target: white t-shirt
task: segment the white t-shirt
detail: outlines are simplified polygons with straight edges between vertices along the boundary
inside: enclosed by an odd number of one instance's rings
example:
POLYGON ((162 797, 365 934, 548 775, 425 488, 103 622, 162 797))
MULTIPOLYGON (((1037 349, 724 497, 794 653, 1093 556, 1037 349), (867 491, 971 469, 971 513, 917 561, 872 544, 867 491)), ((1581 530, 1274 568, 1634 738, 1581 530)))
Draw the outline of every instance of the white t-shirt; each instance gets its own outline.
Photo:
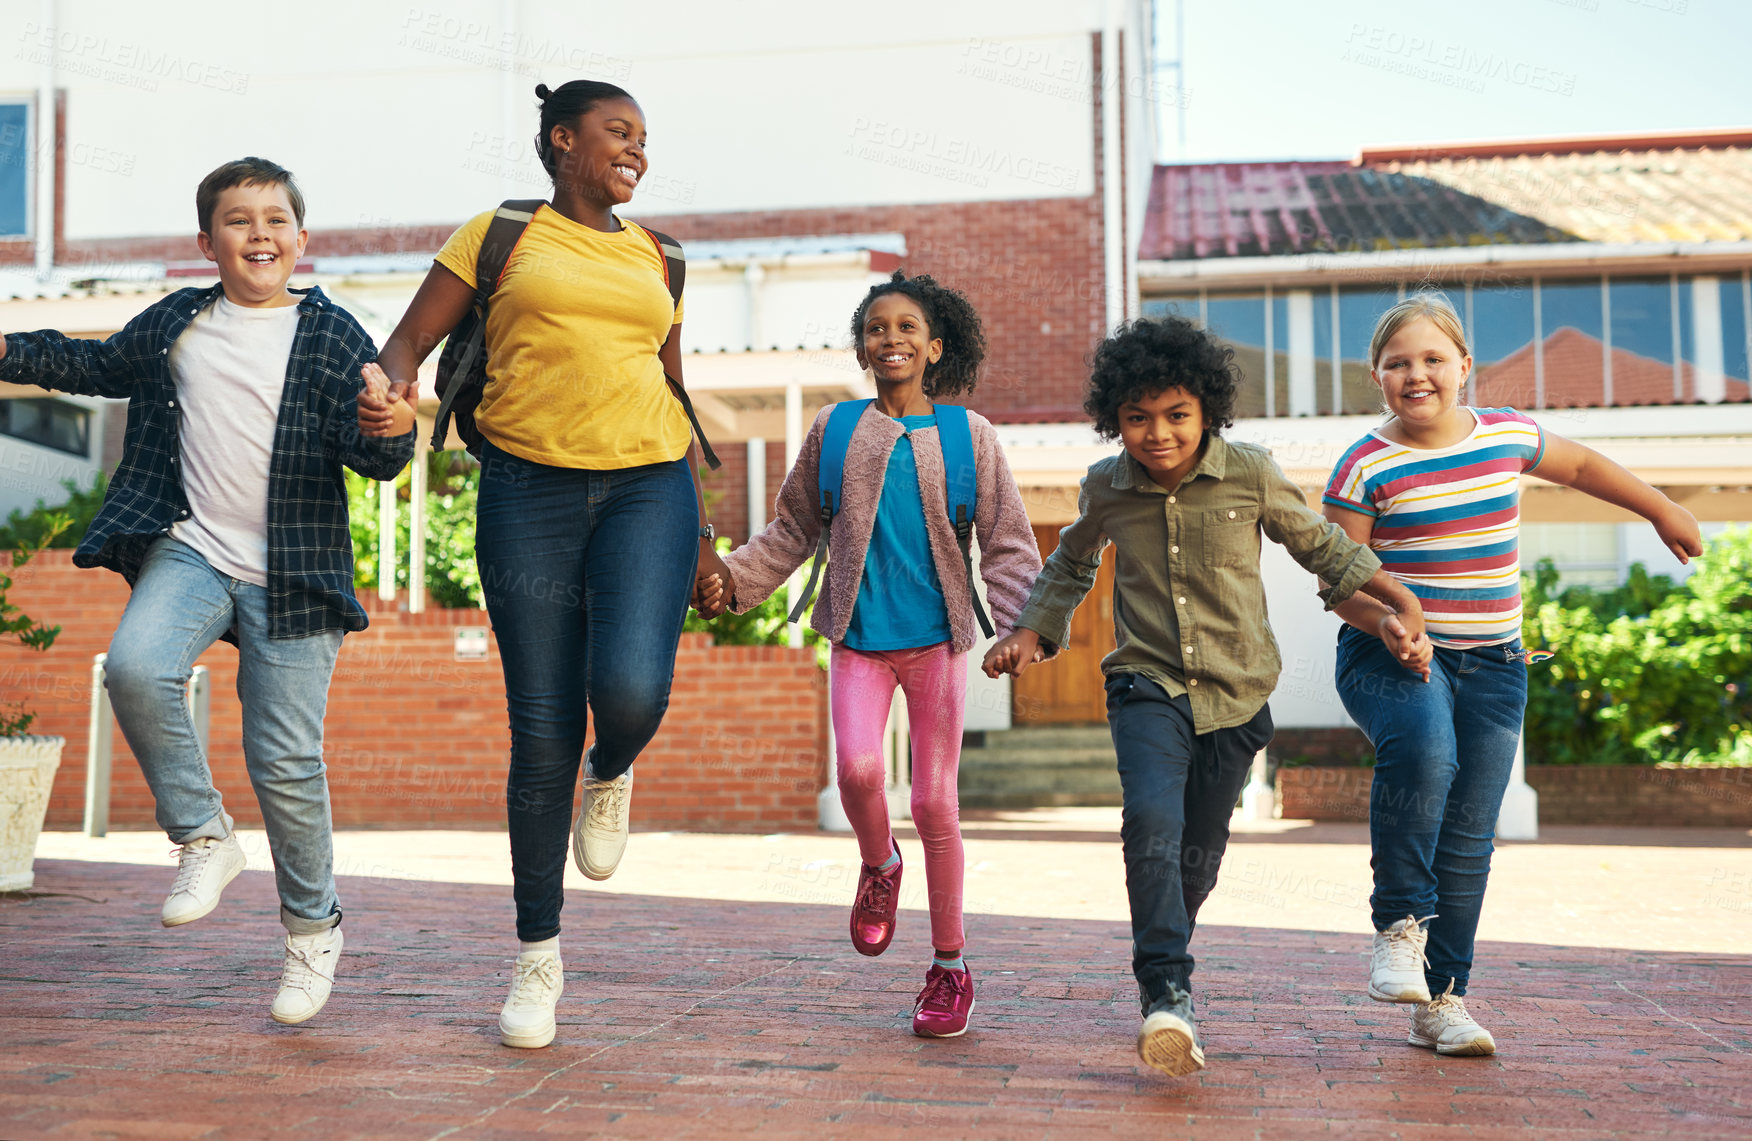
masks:
POLYGON ((168 361, 178 400, 181 478, 192 516, 173 525, 171 536, 197 550, 220 572, 259 586, 267 586, 267 517, 269 473, 281 398, 299 317, 299 307, 249 308, 235 305, 222 296, 193 319, 171 349, 168 361))

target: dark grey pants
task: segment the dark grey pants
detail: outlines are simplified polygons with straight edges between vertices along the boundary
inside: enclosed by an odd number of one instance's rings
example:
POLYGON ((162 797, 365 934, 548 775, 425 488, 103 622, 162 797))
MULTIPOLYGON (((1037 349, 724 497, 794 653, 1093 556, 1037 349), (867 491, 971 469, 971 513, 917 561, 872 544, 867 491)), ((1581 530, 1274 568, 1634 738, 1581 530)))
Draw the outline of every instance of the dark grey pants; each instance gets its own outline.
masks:
POLYGON ((1268 707, 1264 706, 1246 724, 1197 736, 1186 696, 1171 697, 1156 683, 1138 674, 1117 674, 1106 680, 1107 710, 1123 791, 1122 838, 1133 932, 1133 967, 1145 1011, 1172 985, 1188 991, 1195 961, 1188 948, 1198 910, 1214 888, 1229 834, 1229 819, 1247 779, 1253 756, 1270 741, 1274 729, 1268 707))

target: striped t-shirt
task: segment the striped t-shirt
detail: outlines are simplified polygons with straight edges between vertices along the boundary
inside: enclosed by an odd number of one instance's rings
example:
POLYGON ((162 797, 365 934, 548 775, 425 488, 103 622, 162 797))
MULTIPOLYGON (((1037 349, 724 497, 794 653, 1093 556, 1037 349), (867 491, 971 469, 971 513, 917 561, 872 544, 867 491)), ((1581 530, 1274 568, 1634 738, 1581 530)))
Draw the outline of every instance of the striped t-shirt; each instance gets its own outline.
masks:
POLYGON ((1463 441, 1442 449, 1419 449, 1396 443, 1372 431, 1339 460, 1322 500, 1375 518, 1370 544, 1385 569, 1419 597, 1432 643, 1455 648, 1507 643, 1520 636, 1521 610, 1517 540, 1519 475, 1538 466, 1545 442, 1537 423, 1510 408, 1472 409, 1477 423, 1463 441))

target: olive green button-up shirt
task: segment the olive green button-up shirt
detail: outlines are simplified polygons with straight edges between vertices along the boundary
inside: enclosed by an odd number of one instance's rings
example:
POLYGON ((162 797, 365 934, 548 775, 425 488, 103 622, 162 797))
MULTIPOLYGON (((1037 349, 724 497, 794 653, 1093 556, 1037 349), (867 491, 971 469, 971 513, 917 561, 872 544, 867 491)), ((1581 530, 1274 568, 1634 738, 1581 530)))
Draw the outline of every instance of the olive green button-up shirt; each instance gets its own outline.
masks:
POLYGON ((1161 685, 1171 696, 1188 695, 1198 734, 1244 724, 1264 705, 1277 683, 1282 661, 1270 627, 1260 569, 1261 533, 1285 547, 1300 565, 1332 586, 1318 593, 1329 609, 1347 600, 1381 568, 1376 554, 1310 509, 1302 492, 1281 472, 1266 449, 1210 436, 1202 458, 1174 490, 1161 488, 1138 461, 1124 452, 1091 465, 1081 485, 1077 520, 1061 531, 1058 548, 1049 556, 1015 625, 1036 631, 1054 649, 1065 644, 1072 614, 1093 586, 1104 548, 1112 542, 1117 559, 1112 610, 1118 647, 1101 662, 1104 674, 1137 673, 1161 685))

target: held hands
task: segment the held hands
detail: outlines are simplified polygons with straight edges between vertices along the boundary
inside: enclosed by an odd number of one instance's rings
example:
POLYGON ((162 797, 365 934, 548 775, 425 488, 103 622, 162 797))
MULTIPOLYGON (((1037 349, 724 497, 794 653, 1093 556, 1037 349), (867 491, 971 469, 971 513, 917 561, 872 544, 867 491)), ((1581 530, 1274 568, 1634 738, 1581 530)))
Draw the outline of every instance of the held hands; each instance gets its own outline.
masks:
POLYGON ((1407 669, 1420 675, 1422 681, 1427 683, 1430 678, 1430 663, 1433 657, 1433 646, 1425 631, 1421 612, 1404 614, 1389 612, 1382 617, 1377 632, 1386 647, 1407 669))
POLYGON ((1661 541, 1671 550, 1682 564, 1687 564, 1690 558, 1700 556, 1702 552, 1701 533, 1696 519, 1688 510, 1677 504, 1670 503, 1666 512, 1651 520, 1661 541))
POLYGON ((390 437, 404 435, 415 428, 414 406, 418 396, 418 383, 391 382, 387 375, 375 361, 362 366, 361 374, 365 384, 357 399, 358 418, 361 434, 370 437, 390 437))
POLYGON ((735 595, 735 585, 732 573, 712 545, 702 542, 693 596, 691 602, 693 607, 703 618, 710 620, 718 618, 730 607, 735 595))
POLYGON ((1019 678, 1029 666, 1045 659, 1045 652, 1041 649, 1039 634, 1031 629, 1021 628, 997 642, 985 653, 981 668, 986 675, 994 679, 1006 672, 1019 678))

